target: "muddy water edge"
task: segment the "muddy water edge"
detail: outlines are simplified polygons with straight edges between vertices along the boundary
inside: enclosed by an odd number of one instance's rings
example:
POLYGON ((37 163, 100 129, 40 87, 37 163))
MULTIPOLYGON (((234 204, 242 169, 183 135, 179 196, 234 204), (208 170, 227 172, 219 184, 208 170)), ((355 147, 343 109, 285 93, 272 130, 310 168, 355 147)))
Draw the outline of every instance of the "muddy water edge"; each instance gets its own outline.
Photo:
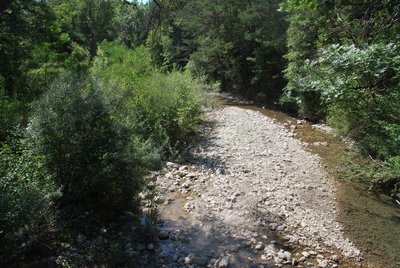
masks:
MULTIPOLYGON (((337 197, 337 201, 339 205, 339 217, 338 221, 344 226, 346 235, 362 252, 365 259, 356 266, 371 268, 391 268, 400 267, 400 206, 386 195, 380 192, 374 192, 368 191, 368 186, 358 183, 336 179, 337 197)), ((235 106, 260 112, 264 115, 274 119, 278 123, 283 125, 293 132, 294 136, 302 142, 307 150, 320 156, 326 168, 335 176, 335 170, 340 164, 340 154, 346 149, 346 145, 338 138, 331 134, 307 122, 298 119, 279 111, 263 108, 248 104, 240 104, 233 102, 225 101, 225 105, 235 106)))

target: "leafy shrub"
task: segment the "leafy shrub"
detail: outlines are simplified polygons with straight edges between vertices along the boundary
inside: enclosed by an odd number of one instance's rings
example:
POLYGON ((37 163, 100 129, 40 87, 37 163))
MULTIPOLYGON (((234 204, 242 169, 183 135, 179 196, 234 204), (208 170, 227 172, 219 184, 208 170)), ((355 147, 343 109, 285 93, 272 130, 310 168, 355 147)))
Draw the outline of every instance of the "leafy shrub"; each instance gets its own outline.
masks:
POLYGON ((168 74, 155 73, 142 81, 140 87, 138 87, 136 93, 132 99, 133 101, 132 113, 135 124, 135 129, 142 137, 151 137, 158 146, 173 146, 180 142, 186 141, 188 137, 196 131, 199 125, 201 118, 201 107, 202 101, 199 87, 197 83, 191 78, 189 73, 182 73, 175 71, 168 74))
POLYGON ((362 165, 356 164, 349 168, 348 176, 355 178, 363 176, 378 184, 385 184, 398 185, 400 181, 399 173, 400 169, 398 158, 400 150, 400 92, 400 46, 393 44, 388 44, 375 44, 360 48, 353 45, 347 46, 334 45, 327 47, 319 52, 318 57, 312 61, 305 61, 303 70, 306 75, 297 80, 298 89, 300 93, 314 94, 320 97, 315 101, 326 108, 328 120, 342 134, 351 138, 356 141, 361 154, 375 160, 368 161, 362 165))
POLYGON ((368 158, 360 158, 358 151, 353 151, 345 155, 343 162, 339 170, 345 178, 349 178, 353 180, 366 182, 370 184, 370 189, 378 187, 387 191, 395 198, 398 198, 397 194, 400 192, 400 157, 398 156, 392 157, 384 161, 368 158))
POLYGON ((111 104, 114 115, 129 128, 133 130, 138 139, 152 145, 156 151, 165 152, 176 145, 184 142, 198 129, 201 118, 202 95, 200 82, 192 78, 189 72, 182 73, 174 70, 169 73, 163 73, 151 66, 151 59, 148 50, 144 47, 139 47, 132 51, 118 44, 103 42, 95 59, 92 74, 102 90, 115 101, 111 104))
POLYGON ((36 103, 29 132, 38 151, 45 156, 45 162, 48 168, 55 174, 57 183, 62 187, 63 195, 62 204, 92 212, 100 216, 110 217, 122 210, 136 207, 135 197, 141 187, 141 172, 142 166, 140 159, 132 145, 130 131, 111 116, 107 107, 107 101, 101 91, 90 83, 78 80, 65 76, 52 85, 51 89, 36 103))
POLYGON ((8 136, 13 129, 18 123, 22 121, 22 116, 24 112, 24 106, 21 102, 12 99, 6 96, 4 86, 4 79, 0 74, 0 142, 5 141, 8 136))
POLYGON ((355 139, 359 144, 365 154, 369 154, 380 159, 385 159, 397 155, 400 150, 400 117, 397 116, 400 110, 400 65, 399 46, 393 44, 370 45, 364 48, 358 48, 353 45, 349 46, 334 45, 320 51, 318 58, 313 61, 305 61, 304 68, 306 75, 298 81, 299 91, 312 93, 320 96, 318 101, 328 108, 328 115, 330 122, 345 134, 355 139))
POLYGON ((54 204, 60 195, 60 192, 54 184, 53 175, 49 172, 45 166, 43 156, 36 153, 26 141, 27 140, 19 141, 17 137, 12 144, 7 144, 2 147, 0 151, 0 238, 2 242, 0 245, 0 265, 4 265, 9 261, 27 251, 34 242, 38 240, 54 227, 56 214, 54 204))

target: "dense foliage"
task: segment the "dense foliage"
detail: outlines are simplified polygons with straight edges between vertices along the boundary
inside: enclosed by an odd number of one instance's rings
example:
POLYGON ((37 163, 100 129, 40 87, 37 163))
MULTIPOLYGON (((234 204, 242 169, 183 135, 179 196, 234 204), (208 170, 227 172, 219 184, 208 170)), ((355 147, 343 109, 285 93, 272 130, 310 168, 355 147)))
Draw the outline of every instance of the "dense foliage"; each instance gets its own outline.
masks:
POLYGON ((141 166, 139 157, 131 143, 129 129, 125 128, 119 121, 113 119, 107 107, 107 100, 99 89, 89 83, 71 80, 70 78, 59 78, 35 105, 31 122, 28 128, 28 132, 37 151, 44 156, 46 165, 55 177, 56 182, 62 187, 64 205, 72 205, 103 216, 112 217, 115 213, 134 208, 133 197, 140 191, 141 177, 140 172, 141 166))
POLYGON ((352 138, 357 144, 361 154, 373 158, 368 172, 362 169, 365 165, 357 165, 350 169, 357 169, 359 175, 351 177, 371 178, 375 182, 399 185, 400 177, 397 167, 399 151, 400 123, 398 116, 400 110, 399 101, 400 92, 399 65, 400 4, 394 1, 333 1, 329 0, 321 1, 298 1, 286 0, 281 6, 287 11, 290 24, 288 30, 288 52, 286 56, 289 62, 285 72, 288 83, 281 101, 296 103, 303 116, 314 119, 327 119, 342 135, 352 138), (380 173, 387 174, 392 173, 385 178, 380 173))
POLYGON ((99 49, 99 54, 94 60, 94 64, 91 70, 93 75, 103 91, 108 95, 113 97, 113 110, 118 119, 132 129, 138 138, 150 142, 157 148, 169 151, 180 144, 185 142, 189 136, 197 131, 201 120, 200 114, 202 102, 199 81, 192 78, 189 72, 181 72, 174 70, 166 74, 152 67, 150 55, 147 48, 142 46, 130 51, 123 46, 103 42, 99 49))
POLYGON ((219 81, 224 90, 236 92, 252 98, 256 98, 260 101, 273 103, 278 97, 284 84, 282 72, 285 62, 282 56, 285 52, 285 34, 286 24, 282 13, 278 11, 280 1, 208 1, 180 1, 178 6, 173 9, 160 27, 153 30, 150 34, 147 42, 151 50, 154 61, 168 68, 179 67, 186 67, 198 75, 207 75, 209 81, 219 81))
POLYGON ((18 265, 26 261, 29 265, 29 251, 44 247, 49 251, 48 243, 56 250, 71 242, 68 238, 71 232, 84 232, 90 235, 94 230, 90 223, 105 226, 127 211, 133 212, 136 220, 140 219, 140 202, 138 194, 145 184, 144 175, 151 169, 160 167, 162 161, 184 147, 190 136, 196 133, 201 122, 202 95, 200 82, 193 78, 189 72, 182 73, 176 70, 161 71, 158 66, 154 66, 147 48, 143 46, 149 32, 154 23, 146 6, 124 1, 91 0, 79 1, 24 1, 16 0, 10 2, 6 9, 0 12, 0 53, 1 57, 0 80, 0 235, 2 242, 0 249, 0 266, 18 265))
POLYGON ((2 242, 0 245, 0 265, 2 266, 21 254, 25 253, 31 248, 34 243, 39 241, 50 232, 54 231, 56 211, 55 203, 60 196, 60 192, 54 181, 54 176, 46 168, 43 154, 37 154, 24 137, 19 137, 15 141, 3 147, 0 152, 0 238, 2 242))
MULTIPOLYGON (((354 140, 357 146, 353 165, 346 165, 346 174, 356 179, 368 179, 395 192, 400 188, 400 121, 399 117, 400 107, 400 4, 390 0, 355 1, 317 0, 226 1, 196 0, 154 0, 142 5, 137 1, 109 0, 7 0, 0 3, 0 240, 0 267, 12 264, 53 231, 67 218, 77 222, 83 217, 93 217, 102 226, 127 209, 139 218, 139 193, 145 182, 143 177, 148 170, 160 167, 163 160, 176 155, 197 131, 202 120, 201 109, 205 99, 200 89, 220 87, 226 91, 238 93, 264 103, 273 103, 280 99, 281 103, 296 108, 300 116, 314 120, 325 120, 341 134, 354 140)), ((120 256, 120 246, 115 244, 110 255, 120 256)))

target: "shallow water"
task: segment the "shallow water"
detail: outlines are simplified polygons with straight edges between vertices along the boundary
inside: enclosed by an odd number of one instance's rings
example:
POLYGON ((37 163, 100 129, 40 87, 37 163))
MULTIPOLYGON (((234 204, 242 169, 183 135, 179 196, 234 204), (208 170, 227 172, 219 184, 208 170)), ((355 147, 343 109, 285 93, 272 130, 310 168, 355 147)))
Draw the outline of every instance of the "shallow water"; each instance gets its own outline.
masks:
MULTIPOLYGON (((345 233, 354 244, 360 249, 364 256, 364 260, 359 265, 362 267, 391 268, 400 267, 400 206, 387 196, 381 193, 369 192, 366 185, 341 180, 337 180, 337 200, 340 210, 338 219, 343 225, 345 229, 345 233)), ((295 137, 303 142, 307 150, 320 156, 326 168, 333 170, 340 164, 340 154, 346 147, 344 143, 338 138, 331 134, 318 129, 312 126, 312 124, 299 120, 282 112, 258 107, 253 105, 232 103, 227 104, 258 111, 267 116, 276 120, 276 122, 285 125, 288 129, 293 131, 295 137)))

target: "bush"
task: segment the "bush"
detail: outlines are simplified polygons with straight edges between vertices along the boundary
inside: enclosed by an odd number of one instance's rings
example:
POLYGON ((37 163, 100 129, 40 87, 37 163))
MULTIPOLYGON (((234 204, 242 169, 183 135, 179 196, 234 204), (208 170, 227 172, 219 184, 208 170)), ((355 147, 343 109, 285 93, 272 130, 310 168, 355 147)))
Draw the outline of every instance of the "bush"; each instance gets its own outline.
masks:
POLYGON ((316 101, 326 107, 330 123, 337 127, 341 132, 357 141, 364 154, 369 154, 376 158, 385 159, 397 155, 400 150, 400 119, 397 115, 400 110, 400 65, 399 46, 392 44, 371 45, 363 48, 358 48, 353 45, 349 46, 334 45, 321 50, 316 60, 305 62, 304 68, 306 75, 298 81, 298 91, 318 95, 320 99, 316 101))
POLYGON ((55 185, 52 174, 48 172, 45 166, 43 156, 34 152, 29 144, 24 140, 21 142, 17 140, 12 144, 7 144, 2 147, 0 151, 0 238, 2 242, 0 244, 0 266, 5 265, 10 261, 28 251, 31 246, 49 232, 54 226, 56 216, 54 204, 60 195, 60 192, 55 185))
POLYGON ((359 152, 355 151, 351 151, 344 156, 343 163, 339 170, 344 177, 349 179, 366 182, 370 185, 370 189, 376 188, 383 189, 389 193, 394 198, 398 199, 398 195, 400 192, 400 156, 391 157, 385 161, 382 161, 370 158, 360 158, 359 152))
POLYGON ((400 92, 400 46, 393 44, 375 44, 359 48, 353 45, 347 46, 334 45, 327 47, 319 52, 318 57, 312 61, 306 61, 303 68, 306 75, 297 81, 298 91, 302 93, 314 94, 319 96, 316 102, 327 108, 328 122, 344 135, 356 141, 361 154, 375 160, 368 161, 362 165, 354 165, 348 169, 357 171, 348 173, 350 177, 357 178, 361 175, 378 184, 399 185, 400 179, 398 175, 400 168, 398 159, 400 150, 400 92))
POLYGON ((65 76, 52 85, 51 89, 36 103, 29 130, 30 135, 38 151, 45 156, 45 162, 48 168, 55 174, 57 183, 62 187, 63 196, 62 205, 80 209, 108 218, 121 211, 138 207, 135 196, 141 189, 142 166, 140 159, 132 145, 130 131, 111 116, 107 106, 107 100, 100 90, 90 83, 65 76))
POLYGON ((192 78, 189 72, 182 73, 174 70, 168 73, 163 73, 151 66, 150 54, 145 47, 139 47, 132 51, 118 44, 103 42, 95 59, 92 73, 94 80, 98 82, 102 91, 111 96, 114 101, 112 105, 113 114, 129 128, 133 130, 137 138, 141 141, 152 145, 155 151, 166 152, 177 145, 182 144, 197 130, 201 121, 201 107, 203 102, 200 82, 192 78))
POLYGON ((0 142, 5 141, 8 136, 10 135, 13 129, 18 123, 22 121, 23 114, 25 109, 23 104, 16 100, 11 99, 10 97, 6 96, 4 86, 4 79, 0 74, 0 142))

